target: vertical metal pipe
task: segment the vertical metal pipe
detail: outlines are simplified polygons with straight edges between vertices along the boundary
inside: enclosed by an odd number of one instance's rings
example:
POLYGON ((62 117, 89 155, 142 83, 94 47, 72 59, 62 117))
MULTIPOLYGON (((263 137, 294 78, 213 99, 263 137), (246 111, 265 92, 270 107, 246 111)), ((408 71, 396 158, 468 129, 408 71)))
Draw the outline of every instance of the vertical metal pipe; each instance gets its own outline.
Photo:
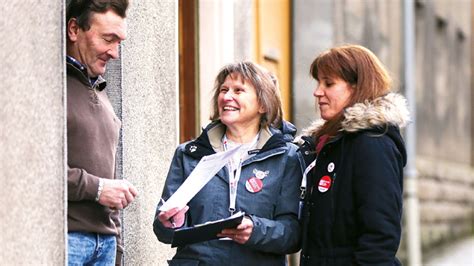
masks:
POLYGON ((419 205, 417 188, 418 184, 417 179, 417 172, 415 160, 416 158, 416 109, 415 86, 415 28, 414 11, 415 5, 414 0, 404 0, 403 4, 404 10, 404 18, 403 22, 404 34, 404 76, 405 92, 408 103, 412 121, 408 126, 406 130, 406 144, 408 160, 405 170, 405 184, 406 206, 406 237, 408 260, 408 266, 421 265, 422 258, 421 253, 419 205))

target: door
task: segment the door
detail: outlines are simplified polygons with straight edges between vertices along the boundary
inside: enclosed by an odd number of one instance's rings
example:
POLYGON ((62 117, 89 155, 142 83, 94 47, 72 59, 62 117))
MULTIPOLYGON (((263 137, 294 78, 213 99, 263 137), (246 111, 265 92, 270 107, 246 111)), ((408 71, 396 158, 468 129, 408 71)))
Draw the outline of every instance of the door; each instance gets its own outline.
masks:
POLYGON ((255 57, 257 62, 270 70, 278 77, 279 81, 283 107, 284 117, 285 120, 291 120, 292 110, 292 101, 290 84, 291 72, 290 53, 291 33, 290 35, 291 22, 290 18, 291 12, 291 5, 290 0, 254 0, 255 28, 254 35, 255 45, 255 57))
POLYGON ((198 109, 198 91, 197 72, 198 74, 197 47, 197 1, 179 0, 179 113, 180 135, 180 143, 195 138, 199 132, 198 119, 199 114, 198 109))

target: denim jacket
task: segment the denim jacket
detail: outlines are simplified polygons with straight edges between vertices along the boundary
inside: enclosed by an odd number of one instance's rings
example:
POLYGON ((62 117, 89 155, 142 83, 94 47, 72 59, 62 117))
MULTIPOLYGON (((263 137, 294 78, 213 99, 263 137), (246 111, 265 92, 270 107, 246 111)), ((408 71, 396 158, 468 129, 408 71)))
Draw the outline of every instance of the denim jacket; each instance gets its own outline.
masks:
MULTIPOLYGON (((256 150, 251 151, 256 154, 242 163, 241 177, 237 189, 236 210, 245 212, 253 222, 253 231, 248 241, 242 245, 229 240, 214 240, 178 247, 176 254, 169 262, 170 265, 285 265, 285 254, 298 251, 300 247, 300 226, 298 220, 298 208, 299 190, 302 173, 299 154, 296 145, 290 143, 296 130, 290 123, 284 122, 282 129, 262 128, 256 150), (258 174, 262 178, 263 186, 260 191, 253 193, 246 188, 246 181, 258 174)), ((196 140, 179 145, 172 161, 163 191, 162 198, 166 200, 173 194, 189 175, 202 157, 223 150, 221 139, 225 131, 225 126, 218 121, 210 124, 196 140)), ((228 168, 224 166, 196 195, 188 204, 189 208, 186 218, 186 227, 214 220, 225 218, 229 216, 229 179, 228 168)), ((159 220, 154 221, 154 231, 159 240, 164 243, 171 243, 173 230, 163 227, 159 220)), ((159 215, 158 204, 156 215, 159 215)))

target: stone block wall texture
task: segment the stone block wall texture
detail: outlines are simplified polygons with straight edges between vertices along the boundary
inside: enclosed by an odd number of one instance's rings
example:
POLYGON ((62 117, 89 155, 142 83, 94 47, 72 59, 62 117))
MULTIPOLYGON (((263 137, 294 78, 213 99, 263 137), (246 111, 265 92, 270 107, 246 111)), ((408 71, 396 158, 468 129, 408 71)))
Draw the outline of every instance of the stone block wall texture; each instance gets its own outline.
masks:
POLYGON ((166 260, 171 258, 175 252, 167 245, 161 244, 156 238, 152 229, 156 205, 160 198, 163 186, 174 151, 178 143, 178 78, 177 1, 170 0, 166 1, 144 0, 145 1, 132 1, 127 20, 128 28, 128 39, 123 42, 121 58, 122 62, 122 160, 123 178, 128 180, 137 187, 139 194, 135 201, 123 212, 123 221, 125 252, 125 265, 167 265, 166 260))
POLYGON ((474 192, 474 172, 468 166, 455 163, 442 162, 421 158, 417 160, 417 168, 419 172, 419 190, 421 226, 421 236, 422 244, 425 249, 459 237, 463 237, 472 233, 473 220, 474 192))
POLYGON ((66 216, 65 120, 65 73, 63 31, 63 5, 61 1, 27 1, 1 1, 0 6, 0 61, 2 65, 0 73, 0 148, 0 265, 61 265, 65 264, 66 244, 66 216))
POLYGON ((470 130, 472 121, 471 98, 471 73, 470 50, 472 45, 470 25, 471 1, 467 0, 449 1, 419 1, 416 10, 416 41, 417 49, 416 60, 417 68, 416 72, 417 122, 417 154, 431 159, 464 164, 469 164, 472 156, 471 151, 472 134, 470 130))
POLYGON ((474 229, 474 173, 471 162, 473 156, 471 147, 474 136, 470 126, 473 120, 471 77, 472 62, 470 61, 472 49, 471 34, 472 0, 463 0, 453 1, 437 0, 435 1, 417 1, 416 12, 416 62, 417 132, 417 169, 419 173, 418 191, 420 204, 421 234, 422 247, 425 251, 450 240, 472 234, 474 229))

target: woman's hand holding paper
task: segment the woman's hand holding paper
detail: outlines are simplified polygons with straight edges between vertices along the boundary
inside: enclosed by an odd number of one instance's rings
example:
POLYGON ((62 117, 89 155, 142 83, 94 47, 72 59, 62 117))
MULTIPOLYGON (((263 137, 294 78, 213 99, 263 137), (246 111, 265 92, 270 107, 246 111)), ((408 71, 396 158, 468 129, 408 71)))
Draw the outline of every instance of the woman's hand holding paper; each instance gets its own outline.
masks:
POLYGON ((183 226, 185 221, 185 214, 188 210, 189 208, 190 207, 186 206, 185 207, 181 209, 177 208, 173 208, 169 210, 160 212, 157 218, 162 223, 164 227, 169 228, 178 228, 183 226))

